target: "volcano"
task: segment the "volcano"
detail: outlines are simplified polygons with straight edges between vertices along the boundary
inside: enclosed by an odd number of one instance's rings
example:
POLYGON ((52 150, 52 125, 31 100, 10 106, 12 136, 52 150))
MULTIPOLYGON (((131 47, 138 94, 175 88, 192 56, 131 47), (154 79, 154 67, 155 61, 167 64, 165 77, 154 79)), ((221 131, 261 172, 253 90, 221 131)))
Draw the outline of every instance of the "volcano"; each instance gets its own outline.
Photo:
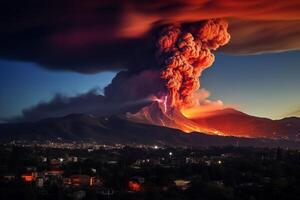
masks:
POLYGON ((168 109, 164 108, 163 103, 153 103, 152 105, 145 107, 137 113, 128 115, 128 119, 136 122, 148 124, 152 124, 169 127, 181 130, 188 133, 193 132, 203 132, 207 134, 241 137, 256 138, 268 138, 277 139, 296 140, 300 140, 300 118, 294 117, 285 118, 278 120, 274 120, 260 117, 252 116, 232 108, 219 109, 208 111, 192 117, 187 117, 176 110, 168 114, 168 109))

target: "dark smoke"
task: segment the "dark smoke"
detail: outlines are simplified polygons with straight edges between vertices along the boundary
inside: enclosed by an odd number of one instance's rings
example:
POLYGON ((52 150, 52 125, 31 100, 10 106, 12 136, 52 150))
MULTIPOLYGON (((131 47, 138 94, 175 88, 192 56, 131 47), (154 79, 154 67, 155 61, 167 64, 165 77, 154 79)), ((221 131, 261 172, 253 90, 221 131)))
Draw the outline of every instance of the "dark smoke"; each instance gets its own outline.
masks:
POLYGON ((148 99, 143 99, 132 101, 125 101, 113 102, 106 97, 100 94, 98 89, 93 89, 88 92, 71 97, 68 97, 62 94, 56 94, 51 100, 46 102, 42 102, 29 108, 24 109, 21 116, 14 117, 9 119, 2 119, 3 122, 8 122, 31 121, 36 121, 47 118, 56 117, 60 117, 75 113, 84 113, 93 114, 97 116, 104 116, 124 113, 129 112, 135 112, 142 107, 148 104, 151 101, 148 99))
POLYGON ((236 53, 254 53, 268 51, 299 49, 300 45, 297 35, 299 35, 300 5, 299 0, 280 1, 262 0, 242 1, 227 0, 225 4, 223 0, 193 2, 192 0, 181 1, 173 0, 160 1, 120 0, 77 0, 69 1, 65 0, 39 1, 34 0, 20 1, 12 0, 0 2, 0 45, 0 58, 28 61, 37 63, 41 66, 53 70, 70 70, 85 73, 94 73, 105 70, 114 70, 127 69, 134 71, 155 67, 152 51, 150 34, 159 25, 173 23, 194 22, 206 19, 224 17, 238 19, 246 23, 236 23, 233 29, 229 30, 233 38, 225 51, 236 53), (248 24, 256 24, 260 21, 267 28, 259 27, 248 35, 242 34, 248 24), (281 25, 289 21, 289 27, 281 25), (278 34, 286 37, 276 38, 278 34), (255 41, 250 43, 244 41, 255 41), (252 23, 251 20, 257 20, 252 23), (264 35, 268 37, 259 37, 264 35))
POLYGON ((109 85, 105 88, 104 93, 105 93, 105 97, 111 101, 116 102, 121 102, 134 101, 142 99, 147 98, 154 94, 158 94, 159 92, 163 92, 165 89, 162 79, 160 77, 162 73, 158 70, 145 70, 139 73, 134 73, 127 71, 122 71, 117 74, 109 85))

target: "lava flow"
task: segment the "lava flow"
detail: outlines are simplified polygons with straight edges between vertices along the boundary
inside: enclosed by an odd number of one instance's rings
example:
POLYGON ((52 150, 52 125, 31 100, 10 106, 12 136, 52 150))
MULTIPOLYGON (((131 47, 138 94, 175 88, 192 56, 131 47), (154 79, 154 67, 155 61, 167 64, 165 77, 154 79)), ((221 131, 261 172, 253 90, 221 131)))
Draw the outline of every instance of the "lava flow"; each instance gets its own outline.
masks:
POLYGON ((138 112, 134 114, 128 113, 127 115, 128 119, 136 122, 148 124, 152 124, 160 126, 164 126, 172 128, 179 129, 187 133, 194 132, 204 132, 210 134, 210 133, 222 135, 217 129, 201 126, 190 118, 186 117, 181 110, 176 109, 171 107, 167 104, 169 96, 164 96, 159 99, 157 97, 152 104, 143 108, 138 112))
POLYGON ((200 83, 199 79, 203 71, 207 68, 211 66, 214 61, 214 55, 210 52, 229 42, 230 36, 227 31, 228 25, 226 21, 221 19, 212 19, 207 21, 190 25, 173 25, 165 27, 162 31, 157 41, 157 53, 158 59, 164 68, 161 72, 161 78, 165 81, 165 85, 167 89, 167 94, 160 96, 156 96, 152 98, 153 102, 151 105, 145 107, 135 114, 129 114, 129 118, 139 122, 160 125, 180 129, 186 132, 202 132, 218 134, 223 134, 210 127, 200 126, 197 122, 193 121, 193 118, 203 117, 213 111, 221 108, 217 103, 211 102, 205 98, 199 98, 197 91, 199 94, 200 83))

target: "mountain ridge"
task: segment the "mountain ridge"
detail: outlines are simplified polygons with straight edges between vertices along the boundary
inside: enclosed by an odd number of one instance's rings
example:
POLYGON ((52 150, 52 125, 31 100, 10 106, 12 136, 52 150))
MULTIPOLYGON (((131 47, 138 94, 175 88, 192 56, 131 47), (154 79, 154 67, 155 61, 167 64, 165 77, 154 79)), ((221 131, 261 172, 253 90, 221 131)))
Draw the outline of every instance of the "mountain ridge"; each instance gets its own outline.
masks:
POLYGON ((253 116, 231 108, 228 108, 220 111, 216 111, 209 116, 204 118, 200 117, 192 119, 195 122, 201 126, 212 127, 217 130, 226 134, 241 137, 266 137, 270 138, 281 139, 300 140, 300 118, 296 117, 292 117, 275 120, 263 117, 259 117, 253 116))
POLYGON ((276 147, 280 146, 286 148, 296 148, 300 147, 300 143, 295 141, 280 140, 276 140, 264 138, 243 138, 228 136, 227 137, 214 135, 209 135, 202 133, 184 133, 180 130, 157 126, 130 122, 123 116, 98 117, 87 114, 73 114, 58 118, 51 118, 45 119, 35 122, 12 124, 0 124, 0 139, 3 141, 22 139, 27 140, 39 140, 43 141, 48 140, 56 140, 57 138, 61 138, 65 141, 79 141, 83 140, 109 144, 117 143, 130 144, 144 144, 151 145, 158 144, 172 146, 219 146, 236 145, 245 146, 268 147, 276 147))

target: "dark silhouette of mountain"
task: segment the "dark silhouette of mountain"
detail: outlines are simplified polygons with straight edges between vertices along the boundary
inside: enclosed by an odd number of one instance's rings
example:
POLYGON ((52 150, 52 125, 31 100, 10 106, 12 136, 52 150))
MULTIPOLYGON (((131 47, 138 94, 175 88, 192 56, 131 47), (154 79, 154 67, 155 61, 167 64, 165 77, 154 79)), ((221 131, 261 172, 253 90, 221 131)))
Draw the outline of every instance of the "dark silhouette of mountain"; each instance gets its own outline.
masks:
POLYGON ((65 117, 45 119, 37 122, 12 124, 0 124, 0 138, 3 140, 14 140, 18 139, 31 140, 39 140, 43 141, 48 140, 56 140, 58 137, 65 141, 79 141, 83 140, 92 141, 109 144, 115 143, 130 144, 157 144, 173 146, 212 146, 237 145, 241 146, 274 147, 280 146, 283 147, 296 148, 300 146, 299 143, 292 141, 257 138, 248 138, 228 137, 213 135, 209 135, 201 133, 192 133, 188 134, 184 133, 179 130, 158 126, 149 125, 131 122, 119 116, 107 117, 96 117, 92 115, 80 114, 73 114, 65 117))
POLYGON ((215 111, 211 113, 207 116, 201 118, 201 117, 192 120, 196 122, 201 126, 207 127, 211 127, 227 135, 243 137, 265 137, 270 138, 285 139, 296 140, 300 141, 300 118, 294 117, 286 118, 278 120, 271 120, 271 119, 252 116, 236 110, 234 109, 225 109, 223 110, 215 111))

